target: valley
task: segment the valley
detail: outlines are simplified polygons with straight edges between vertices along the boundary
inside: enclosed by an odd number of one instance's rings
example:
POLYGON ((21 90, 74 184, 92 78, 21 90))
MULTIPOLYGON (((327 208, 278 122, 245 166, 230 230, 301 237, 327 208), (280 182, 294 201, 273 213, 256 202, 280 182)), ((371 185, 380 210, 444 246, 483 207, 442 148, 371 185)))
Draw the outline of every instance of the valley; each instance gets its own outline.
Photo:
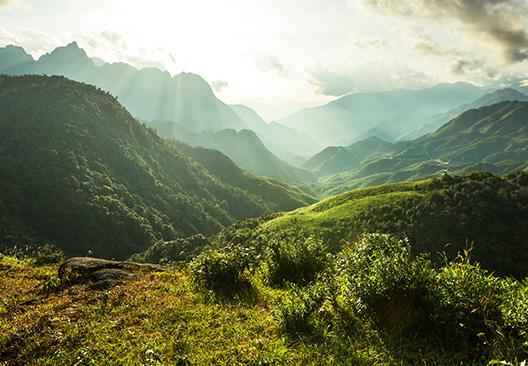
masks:
MULTIPOLYGON (((511 14, 528 14, 520 1, 441 3, 410 1, 311 2, 289 9, 283 20, 274 9, 292 5, 253 3, 227 4, 200 2, 190 16, 191 2, 141 4, 96 1, 82 12, 90 24, 73 13, 61 13, 60 2, 44 10, 36 0, 0 1, 0 21, 15 14, 14 25, 22 12, 35 21, 35 29, 57 26, 48 34, 0 25, 0 366, 43 365, 525 365, 528 360, 528 83, 523 74, 527 45, 523 22, 511 14), (434 40, 421 29, 438 17, 435 33, 450 25, 454 32, 487 33, 471 47, 442 46, 451 36, 434 40), (353 7, 356 21, 318 29, 344 16, 353 7), (88 31, 113 18, 110 29, 127 29, 128 38, 107 29, 88 31), (386 39, 351 32, 351 28, 385 31, 386 39), (480 48, 492 39, 501 49, 482 56, 480 48), (401 26, 414 16, 421 19, 419 27, 401 26), (499 57, 506 57, 495 69, 490 66, 499 57), (372 19, 370 11, 384 9, 372 19), (131 16, 133 24, 119 23, 131 16)), ((67 3, 70 10, 82 4, 67 3)))

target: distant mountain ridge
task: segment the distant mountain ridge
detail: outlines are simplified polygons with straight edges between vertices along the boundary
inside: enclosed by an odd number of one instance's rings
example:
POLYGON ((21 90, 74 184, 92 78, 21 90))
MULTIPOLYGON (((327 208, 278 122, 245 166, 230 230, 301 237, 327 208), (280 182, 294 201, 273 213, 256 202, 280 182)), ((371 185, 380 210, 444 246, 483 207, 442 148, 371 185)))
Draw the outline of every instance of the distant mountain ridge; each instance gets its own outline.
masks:
POLYGON ((241 105, 229 106, 217 98, 208 83, 198 75, 190 73, 182 73, 175 76, 155 68, 138 69, 125 63, 107 63, 97 58, 90 58, 75 41, 64 47, 59 47, 36 60, 21 47, 9 46, 0 49, 0 74, 15 75, 35 74, 62 75, 74 80, 95 85, 115 95, 131 114, 147 123, 152 120, 176 122, 190 132, 215 131, 231 128, 237 130, 250 128, 255 131, 264 142, 266 146, 283 159, 298 161, 317 152, 321 147, 313 138, 273 122, 268 124, 250 108, 241 105))
POLYGON ((322 143, 328 145, 348 145, 352 143, 372 136, 395 140, 412 130, 419 128, 426 117, 444 112, 465 103, 469 103, 482 95, 482 88, 466 83, 456 83, 454 84, 440 84, 431 88, 414 90, 400 89, 382 92, 349 94, 322 106, 304 109, 282 119, 278 122, 286 126, 308 134, 315 137, 322 143))
POLYGON ((424 178, 440 174, 445 171, 458 173, 467 171, 484 170, 494 173, 502 173, 524 169, 528 160, 528 102, 506 101, 492 105, 466 111, 436 131, 412 141, 397 144, 397 149, 389 154, 381 154, 350 170, 326 177, 322 181, 324 196, 354 188, 424 178))
POLYGON ((317 142, 313 137, 282 125, 276 122, 272 122, 266 123, 263 118, 252 109, 244 105, 229 105, 248 126, 248 128, 256 132, 267 147, 268 147, 283 159, 287 161, 291 161, 303 156, 308 156, 312 155, 321 149, 322 145, 317 142), (298 155, 291 155, 293 151, 298 155))
POLYGON ((377 137, 371 137, 355 143, 347 147, 329 147, 317 154, 300 166, 306 169, 324 175, 330 175, 352 169, 372 157, 380 154, 392 152, 396 150, 396 145, 382 140, 377 137))
POLYGON ((216 130, 228 128, 240 129, 248 127, 230 108, 216 97, 208 83, 199 76, 191 73, 182 73, 173 77, 168 72, 153 68, 138 69, 125 63, 95 63, 75 41, 64 47, 59 47, 35 60, 20 47, 10 46, 0 49, 0 74, 14 75, 31 74, 62 75, 74 80, 95 85, 115 95, 124 106, 135 116, 145 120, 166 120, 178 122, 190 131, 216 130))
POLYGON ((438 116, 432 117, 432 121, 430 121, 417 130, 411 132, 402 137, 402 140, 411 140, 432 132, 433 132, 451 120, 467 110, 491 105, 505 101, 528 101, 528 96, 513 88, 504 88, 486 94, 471 103, 462 105, 456 108, 438 116))

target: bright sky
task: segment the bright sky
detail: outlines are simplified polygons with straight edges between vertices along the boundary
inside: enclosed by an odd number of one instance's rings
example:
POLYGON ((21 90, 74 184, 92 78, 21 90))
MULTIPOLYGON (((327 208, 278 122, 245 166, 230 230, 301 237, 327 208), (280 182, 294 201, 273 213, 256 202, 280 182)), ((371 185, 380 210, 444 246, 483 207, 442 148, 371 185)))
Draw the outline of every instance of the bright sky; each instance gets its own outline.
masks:
POLYGON ((319 103, 350 92, 380 90, 398 87, 417 87, 462 80, 481 84, 502 83, 528 75, 527 3, 523 0, 193 0, 151 0, 147 2, 130 0, 0 0, 0 45, 17 44, 36 56, 75 40, 88 54, 110 62, 125 61, 139 67, 156 66, 175 74, 184 71, 197 73, 212 84, 220 98, 229 103, 249 101, 272 105, 305 105, 319 103))

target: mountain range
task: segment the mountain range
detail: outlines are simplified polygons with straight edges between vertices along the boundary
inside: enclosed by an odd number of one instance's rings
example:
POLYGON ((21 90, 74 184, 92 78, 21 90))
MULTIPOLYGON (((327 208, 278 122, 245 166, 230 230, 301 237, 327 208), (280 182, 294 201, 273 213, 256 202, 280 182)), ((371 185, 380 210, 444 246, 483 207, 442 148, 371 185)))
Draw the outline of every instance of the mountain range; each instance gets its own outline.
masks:
POLYGON ((158 136, 154 131, 141 124, 110 94, 92 86, 72 81, 62 77, 28 76, 16 77, 0 76, 0 185, 0 241, 3 245, 10 244, 51 242, 71 255, 83 255, 89 252, 99 256, 125 258, 131 254, 145 249, 156 241, 200 233, 210 235, 235 221, 307 205, 315 200, 295 189, 275 181, 256 177, 240 169, 228 157, 211 149, 203 164, 185 154, 174 144, 158 136))
POLYGON ((266 142, 267 146, 283 158, 290 159, 315 154, 321 147, 311 137, 275 123, 268 124, 253 111, 239 106, 230 107, 216 97, 208 83, 198 75, 190 73, 183 73, 173 76, 167 72, 154 68, 138 69, 126 63, 108 63, 90 58, 75 41, 66 46, 57 48, 35 60, 20 47, 8 46, 0 49, 0 74, 15 75, 36 74, 61 75, 73 80, 95 85, 117 97, 132 115, 146 122, 151 121, 169 121, 178 124, 191 132, 201 132, 207 130, 216 131, 228 128, 239 130, 250 127, 266 142))
POLYGON ((440 84, 430 88, 415 90, 398 89, 389 91, 372 93, 356 93, 347 95, 324 105, 301 110, 277 121, 281 124, 312 136, 317 136, 318 141, 325 145, 346 145, 373 136, 379 137, 386 140, 397 140, 410 131, 421 127, 428 118, 479 98, 483 93, 483 89, 467 83, 460 83, 450 84, 440 84))
POLYGON ((429 133, 433 132, 451 120, 467 110, 483 107, 505 101, 528 101, 528 96, 513 88, 504 88, 486 94, 471 103, 462 105, 445 113, 429 118, 428 122, 418 129, 410 132, 401 138, 401 140, 412 140, 429 133))
MULTIPOLYGON (((371 151, 372 155, 349 169, 322 179, 322 183, 324 195, 345 191, 352 188, 418 179, 448 172, 458 172, 482 170, 498 173, 525 169, 528 158, 528 102, 506 101, 492 105, 466 111, 436 131, 409 142, 387 145, 387 151, 376 154, 377 144, 359 143, 346 148, 350 150, 358 149, 357 145, 370 148, 364 155, 371 151)), ((308 161, 315 161, 323 155, 322 153, 308 161)))

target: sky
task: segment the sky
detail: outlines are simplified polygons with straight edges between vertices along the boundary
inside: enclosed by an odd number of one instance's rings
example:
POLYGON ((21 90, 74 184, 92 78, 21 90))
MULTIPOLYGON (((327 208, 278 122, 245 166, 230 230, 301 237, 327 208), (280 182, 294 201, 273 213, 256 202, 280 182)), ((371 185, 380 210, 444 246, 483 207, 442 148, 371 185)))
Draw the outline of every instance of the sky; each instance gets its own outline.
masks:
POLYGON ((158 67, 175 74, 185 71, 196 73, 208 81, 221 99, 229 103, 246 103, 258 108, 268 117, 304 106, 322 103, 348 93, 377 91, 398 88, 421 88, 444 82, 468 81, 480 85, 509 85, 512 81, 528 84, 528 0, 199 0, 151 0, 147 2, 132 0, 0 0, 0 45, 17 44, 36 57, 75 40, 91 56, 110 62, 123 61, 138 67, 158 67))

